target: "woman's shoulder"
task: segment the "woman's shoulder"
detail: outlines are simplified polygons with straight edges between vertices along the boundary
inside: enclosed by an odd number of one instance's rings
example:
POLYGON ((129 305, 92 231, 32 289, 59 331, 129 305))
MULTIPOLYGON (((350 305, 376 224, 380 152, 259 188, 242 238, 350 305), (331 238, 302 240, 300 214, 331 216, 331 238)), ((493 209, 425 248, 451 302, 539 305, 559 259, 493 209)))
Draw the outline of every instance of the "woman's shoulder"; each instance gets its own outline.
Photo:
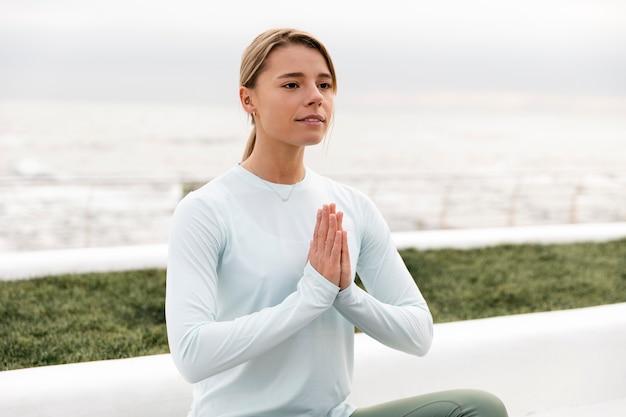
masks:
POLYGON ((196 208, 219 207, 223 205, 227 205, 230 198, 233 192, 232 185, 232 170, 229 170, 209 180, 199 187, 188 192, 182 198, 178 205, 190 208, 196 208))

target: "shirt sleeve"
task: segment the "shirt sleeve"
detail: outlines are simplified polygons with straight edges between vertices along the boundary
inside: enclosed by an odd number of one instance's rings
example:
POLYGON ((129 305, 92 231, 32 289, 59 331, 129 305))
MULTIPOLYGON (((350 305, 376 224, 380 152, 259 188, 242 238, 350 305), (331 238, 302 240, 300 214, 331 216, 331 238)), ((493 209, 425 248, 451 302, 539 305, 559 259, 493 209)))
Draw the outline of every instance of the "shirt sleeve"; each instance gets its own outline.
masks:
POLYGON ((180 202, 173 216, 168 257, 166 300, 165 305, 168 340, 173 361, 184 378, 190 382, 196 382, 241 364, 273 348, 331 307, 339 289, 320 275, 307 263, 296 290, 277 305, 228 321, 217 321, 217 303, 218 264, 228 239, 227 222, 201 200, 191 197, 180 202))
POLYGON ((338 294, 334 306, 344 317, 362 331, 389 347, 412 354, 423 356, 428 352, 432 343, 433 333, 433 319, 425 300, 398 252, 388 227, 381 214, 369 199, 365 199, 361 224, 361 247, 357 262, 357 273, 368 292, 363 290, 354 284, 338 294))

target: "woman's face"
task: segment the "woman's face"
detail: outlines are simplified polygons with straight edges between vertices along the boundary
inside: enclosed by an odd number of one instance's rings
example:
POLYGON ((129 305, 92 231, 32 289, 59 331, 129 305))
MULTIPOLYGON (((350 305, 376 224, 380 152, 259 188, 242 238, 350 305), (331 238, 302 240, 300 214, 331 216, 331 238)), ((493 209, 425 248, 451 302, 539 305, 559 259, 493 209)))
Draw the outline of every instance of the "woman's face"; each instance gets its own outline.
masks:
POLYGON ((251 107, 246 110, 256 113, 255 122, 258 143, 262 141, 275 146, 301 147, 320 143, 326 133, 332 117, 334 105, 333 80, 325 60, 321 53, 315 49, 294 44, 274 50, 267 59, 262 73, 258 76, 256 86, 252 89, 245 89, 244 94, 249 94, 251 107))

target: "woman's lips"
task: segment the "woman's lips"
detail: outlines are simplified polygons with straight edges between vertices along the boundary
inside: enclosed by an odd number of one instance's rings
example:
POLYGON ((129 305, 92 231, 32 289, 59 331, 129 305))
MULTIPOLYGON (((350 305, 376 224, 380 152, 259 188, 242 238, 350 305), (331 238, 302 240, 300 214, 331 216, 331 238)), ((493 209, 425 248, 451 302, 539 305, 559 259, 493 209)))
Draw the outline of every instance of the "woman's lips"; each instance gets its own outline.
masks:
POLYGON ((299 122, 304 123, 310 125, 320 125, 324 123, 325 121, 324 117, 323 117, 319 115, 309 115, 304 117, 296 120, 299 122))

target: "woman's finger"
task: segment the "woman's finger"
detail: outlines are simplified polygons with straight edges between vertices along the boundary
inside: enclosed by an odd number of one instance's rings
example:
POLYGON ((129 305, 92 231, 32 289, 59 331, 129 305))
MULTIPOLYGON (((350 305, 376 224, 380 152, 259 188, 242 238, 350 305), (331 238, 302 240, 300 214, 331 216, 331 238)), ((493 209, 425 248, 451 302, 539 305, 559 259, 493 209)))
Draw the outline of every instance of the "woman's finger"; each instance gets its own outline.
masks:
POLYGON ((343 230, 343 224, 342 226, 343 218, 343 212, 340 211, 336 213, 337 219, 337 230, 343 230))
POLYGON ((329 214, 328 225, 328 230, 326 236, 324 252, 329 255, 335 245, 336 235, 337 230, 338 232, 337 225, 337 221, 336 216, 333 212, 333 214, 329 214))
POLYGON ((312 251, 317 250, 317 246, 319 231, 321 226, 322 210, 318 208, 316 216, 316 221, 313 234, 313 237, 311 241, 311 245, 310 250, 312 251))
MULTIPOLYGON (((332 248, 330 252, 330 259, 329 259, 331 267, 332 275, 341 278, 341 267, 342 245, 342 231, 335 231, 334 235, 332 248)), ((339 285, 339 282, 336 284, 339 285)))
POLYGON ((323 254, 326 243, 326 239, 328 231, 329 209, 328 205, 324 205, 321 210, 320 225, 315 236, 317 240, 317 250, 323 254))
POLYGON ((352 282, 352 278, 350 258, 348 243, 348 231, 341 231, 342 239, 340 269, 340 289, 342 290, 348 287, 352 282))

